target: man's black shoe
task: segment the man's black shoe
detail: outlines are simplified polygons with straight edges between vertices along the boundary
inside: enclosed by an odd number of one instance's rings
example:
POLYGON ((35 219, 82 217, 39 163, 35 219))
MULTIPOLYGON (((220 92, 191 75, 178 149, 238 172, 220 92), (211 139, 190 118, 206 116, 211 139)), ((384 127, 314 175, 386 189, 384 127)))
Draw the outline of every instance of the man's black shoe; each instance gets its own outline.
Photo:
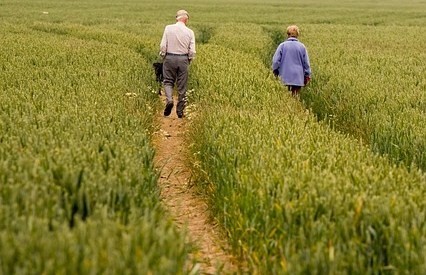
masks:
POLYGON ((183 118, 185 116, 183 114, 179 113, 177 114, 178 118, 183 118))
POLYGON ((171 102, 167 103, 167 104, 164 111, 164 116, 169 116, 171 114, 171 110, 172 110, 174 104, 172 103, 174 102, 171 102))

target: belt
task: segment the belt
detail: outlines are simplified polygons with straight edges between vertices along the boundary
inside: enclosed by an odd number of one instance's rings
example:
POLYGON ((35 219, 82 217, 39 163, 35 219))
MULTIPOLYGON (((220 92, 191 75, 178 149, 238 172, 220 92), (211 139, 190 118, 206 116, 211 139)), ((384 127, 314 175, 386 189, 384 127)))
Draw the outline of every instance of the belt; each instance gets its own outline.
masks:
POLYGON ((180 54, 170 53, 166 53, 166 55, 175 56, 188 56, 188 54, 180 54))

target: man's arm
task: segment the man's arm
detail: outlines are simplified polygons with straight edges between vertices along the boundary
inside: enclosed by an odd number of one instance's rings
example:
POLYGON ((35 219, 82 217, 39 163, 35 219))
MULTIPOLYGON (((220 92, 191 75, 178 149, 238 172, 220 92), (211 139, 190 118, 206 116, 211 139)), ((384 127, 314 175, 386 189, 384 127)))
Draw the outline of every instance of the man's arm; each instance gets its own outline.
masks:
POLYGON ((166 55, 167 49, 167 34, 166 36, 167 30, 167 26, 164 30, 162 38, 160 45, 160 56, 164 57, 166 55))
POLYGON ((195 58, 196 51, 195 38, 194 32, 191 29, 191 38, 189 46, 188 58, 191 60, 195 58))

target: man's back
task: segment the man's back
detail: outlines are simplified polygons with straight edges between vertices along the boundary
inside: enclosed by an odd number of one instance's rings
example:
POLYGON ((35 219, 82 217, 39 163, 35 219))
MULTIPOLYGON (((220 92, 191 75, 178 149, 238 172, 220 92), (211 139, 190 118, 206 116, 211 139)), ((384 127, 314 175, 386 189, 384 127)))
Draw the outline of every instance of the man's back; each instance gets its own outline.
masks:
POLYGON ((194 32, 190 29, 182 22, 178 22, 171 25, 166 26, 161 44, 161 51, 169 53, 178 54, 188 54, 189 56, 193 56, 195 52, 195 45, 194 32))

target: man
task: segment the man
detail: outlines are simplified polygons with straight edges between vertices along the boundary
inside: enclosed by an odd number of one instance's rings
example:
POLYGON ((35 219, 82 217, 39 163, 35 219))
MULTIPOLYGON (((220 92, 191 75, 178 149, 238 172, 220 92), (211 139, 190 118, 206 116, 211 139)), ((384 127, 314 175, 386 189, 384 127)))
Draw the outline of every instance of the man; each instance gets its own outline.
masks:
POLYGON ((307 49, 297 38, 299 35, 299 28, 294 25, 287 27, 287 33, 288 39, 279 45, 273 57, 272 64, 272 69, 275 76, 280 76, 282 82, 287 86, 289 91, 291 91, 293 96, 297 96, 303 86, 305 86, 309 81, 311 77, 311 69, 307 49))
POLYGON ((178 100, 176 110, 178 118, 183 118, 186 104, 186 95, 189 66, 190 62, 195 56, 195 39, 194 32, 186 26, 189 19, 189 15, 187 11, 183 10, 179 10, 176 14, 176 23, 171 25, 166 25, 160 45, 160 54, 164 59, 163 66, 164 88, 166 96, 166 106, 164 112, 164 116, 169 116, 173 107, 173 88, 176 82, 178 94, 178 100))

